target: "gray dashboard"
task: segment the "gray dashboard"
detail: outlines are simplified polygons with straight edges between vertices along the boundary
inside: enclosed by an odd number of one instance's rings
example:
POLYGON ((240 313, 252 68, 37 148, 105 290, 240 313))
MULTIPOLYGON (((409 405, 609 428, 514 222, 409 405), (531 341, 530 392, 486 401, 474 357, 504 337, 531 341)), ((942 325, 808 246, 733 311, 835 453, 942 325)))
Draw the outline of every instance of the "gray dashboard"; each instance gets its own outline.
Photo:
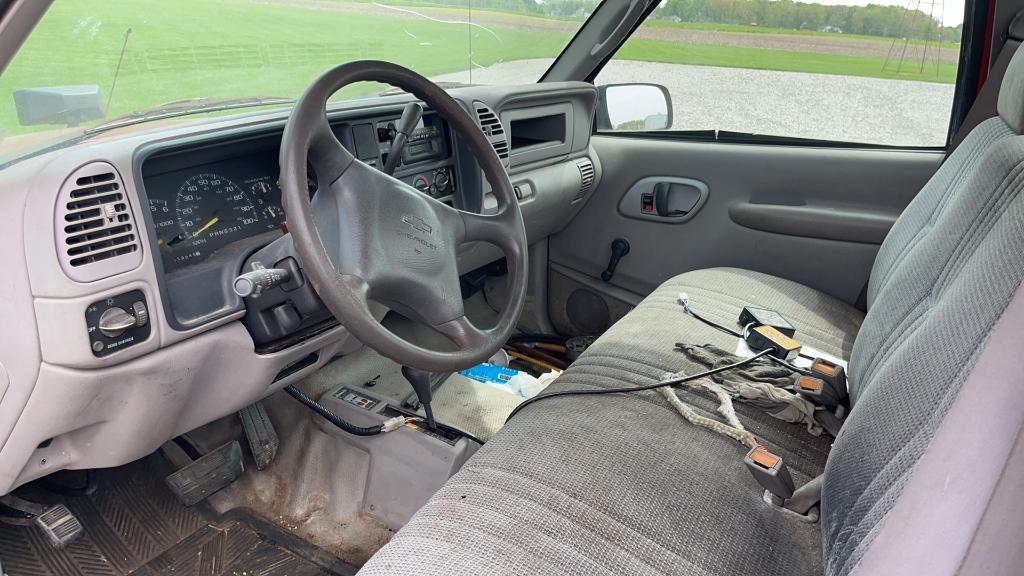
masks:
MULTIPOLYGON (((287 241, 276 185, 276 153, 287 110, 157 125, 112 132, 14 164, 0 171, 0 209, 6 218, 0 252, 16 269, 0 286, 0 328, 5 346, 0 348, 0 492, 60 469, 119 465, 147 454, 169 438, 237 410, 314 371, 335 356, 351 352, 361 345, 325 313, 269 346, 258 345, 246 320, 253 314, 228 288, 250 255, 273 241, 287 241), (114 306, 146 308, 146 324, 110 339, 96 334, 94 318, 114 306)), ((518 191, 530 242, 539 242, 566 225, 584 203, 600 176, 600 164, 589 144, 596 94, 593 85, 578 83, 554 83, 512 87, 470 87, 450 91, 489 136, 518 191)), ((432 133, 395 174, 437 199, 467 210, 485 212, 495 207, 488 186, 455 135, 428 114, 423 122, 432 133)), ((378 136, 410 98, 396 95, 333 105, 327 114, 340 140, 367 163, 381 163, 385 144, 378 136)), ((473 243, 459 250, 460 271, 467 272, 503 257, 494 246, 473 243)), ((387 309, 379 305, 374 313, 382 318, 387 309)))

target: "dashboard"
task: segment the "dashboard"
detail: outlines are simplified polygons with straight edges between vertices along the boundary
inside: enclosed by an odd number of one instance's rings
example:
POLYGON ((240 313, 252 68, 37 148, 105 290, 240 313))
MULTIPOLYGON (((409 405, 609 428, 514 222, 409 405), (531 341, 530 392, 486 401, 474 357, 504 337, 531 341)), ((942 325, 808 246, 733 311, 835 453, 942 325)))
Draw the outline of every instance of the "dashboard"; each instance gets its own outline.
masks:
MULTIPOLYGON (((140 458, 175 436, 243 408, 361 346, 320 302, 291 246, 278 183, 278 156, 288 110, 266 110, 233 116, 154 122, 94 135, 7 166, 0 173, 0 212, 8 217, 0 230, 0 255, 12 268, 0 284, 0 324, 6 331, 0 353, 0 493, 60 469, 115 466, 140 458), (289 268, 295 281, 252 298, 236 295, 232 284, 239 275, 260 266, 289 268)), ((586 83, 548 83, 518 86, 456 88, 449 92, 480 127, 507 169, 522 211, 528 241, 537 245, 566 225, 586 202, 601 176, 600 163, 589 143, 597 90, 586 83)), ((466 211, 487 213, 496 209, 495 199, 468 149, 441 118, 427 109, 404 151, 394 176, 436 200, 466 211)), ((411 98, 405 95, 332 103, 326 116, 338 140, 361 161, 379 168, 389 159, 394 124, 411 98)), ((466 274, 502 259, 499 248, 478 241, 458 248, 458 269, 466 274)), ((389 310, 380 302, 370 310, 380 320, 389 310)), ((311 172, 310 195, 323 186, 311 172)))
MULTIPOLYGON (((248 238, 274 231, 284 232, 285 217, 278 180, 279 137, 231 139, 198 147, 171 148, 154 153, 142 162, 143 179, 158 253, 165 273, 169 274, 208 261, 222 251, 248 238)), ((419 122, 404 148, 396 175, 422 192, 451 204, 456 180, 450 145, 452 136, 446 123, 438 115, 427 113, 419 122)), ((368 164, 379 168, 387 162, 398 118, 389 116, 339 124, 333 127, 336 136, 368 164)), ((312 196, 317 186, 315 172, 310 165, 309 189, 312 196)))
MULTIPOLYGON (((175 329, 186 330, 245 309, 245 323, 260 350, 275 349, 322 330, 331 320, 315 292, 307 285, 289 295, 244 301, 231 291, 232 277, 267 259, 251 260, 253 253, 287 234, 278 178, 279 131, 262 134, 243 133, 215 139, 155 146, 142 154, 140 170, 150 226, 149 245, 158 258, 168 320, 175 329)), ((451 130, 440 116, 428 111, 423 115, 404 146, 394 175, 417 190, 449 205, 474 208, 482 202, 457 195, 462 170, 467 181, 477 178, 475 163, 456 163, 451 130)), ((390 111, 377 115, 350 118, 332 123, 333 133, 359 160, 379 169, 387 163, 401 111, 390 111)), ((283 255, 266 266, 285 266, 292 274, 301 274, 297 261, 283 255)), ((316 194, 318 184, 314 168, 310 165, 308 186, 311 197, 316 194)), ((290 243, 278 248, 288 253, 290 243)), ((107 354, 106 348, 95 354, 107 354)))

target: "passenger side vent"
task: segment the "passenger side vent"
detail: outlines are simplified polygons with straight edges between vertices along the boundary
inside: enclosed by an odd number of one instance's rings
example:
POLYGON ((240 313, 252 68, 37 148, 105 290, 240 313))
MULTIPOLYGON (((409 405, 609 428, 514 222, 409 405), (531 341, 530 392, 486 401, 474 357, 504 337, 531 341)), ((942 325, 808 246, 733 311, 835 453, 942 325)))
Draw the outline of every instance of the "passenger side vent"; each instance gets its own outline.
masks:
POLYGON ((132 269, 141 263, 141 253, 137 230, 121 177, 109 163, 95 162, 78 169, 65 181, 60 191, 55 218, 55 228, 61 265, 68 277, 81 282, 93 281, 132 269))
POLYGON ((505 131, 498 116, 492 109, 482 102, 475 102, 474 105, 479 126, 501 160, 503 164, 507 164, 509 153, 509 146, 505 131))
POLYGON ((584 158, 577 161, 577 166, 579 170, 581 178, 581 184, 579 190, 571 202, 575 203, 586 198, 593 185, 595 177, 595 170, 593 162, 588 158, 584 158))

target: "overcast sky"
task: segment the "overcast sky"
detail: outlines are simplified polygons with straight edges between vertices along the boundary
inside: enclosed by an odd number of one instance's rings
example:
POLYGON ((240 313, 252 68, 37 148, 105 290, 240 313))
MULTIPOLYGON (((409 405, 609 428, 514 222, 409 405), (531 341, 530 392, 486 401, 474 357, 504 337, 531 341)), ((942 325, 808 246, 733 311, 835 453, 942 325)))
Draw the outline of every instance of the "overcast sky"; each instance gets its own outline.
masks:
POLYGON ((963 22, 964 8, 964 0, 801 0, 828 5, 854 5, 865 6, 869 4, 894 5, 920 9, 925 14, 930 12, 934 5, 934 11, 937 15, 940 11, 943 15, 943 24, 947 26, 954 26, 963 22))

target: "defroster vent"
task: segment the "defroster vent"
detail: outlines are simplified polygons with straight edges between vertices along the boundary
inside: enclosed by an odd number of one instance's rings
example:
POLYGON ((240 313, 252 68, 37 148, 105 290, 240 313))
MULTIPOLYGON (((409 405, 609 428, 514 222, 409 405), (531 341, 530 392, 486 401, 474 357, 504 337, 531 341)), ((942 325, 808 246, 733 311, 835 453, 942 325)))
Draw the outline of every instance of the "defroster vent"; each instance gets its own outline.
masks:
POLYGON ((95 162, 80 168, 68 177, 60 191, 55 218, 56 233, 61 264, 66 274, 74 280, 84 282, 93 281, 132 269, 141 263, 141 252, 138 232, 121 177, 110 163, 95 162))

